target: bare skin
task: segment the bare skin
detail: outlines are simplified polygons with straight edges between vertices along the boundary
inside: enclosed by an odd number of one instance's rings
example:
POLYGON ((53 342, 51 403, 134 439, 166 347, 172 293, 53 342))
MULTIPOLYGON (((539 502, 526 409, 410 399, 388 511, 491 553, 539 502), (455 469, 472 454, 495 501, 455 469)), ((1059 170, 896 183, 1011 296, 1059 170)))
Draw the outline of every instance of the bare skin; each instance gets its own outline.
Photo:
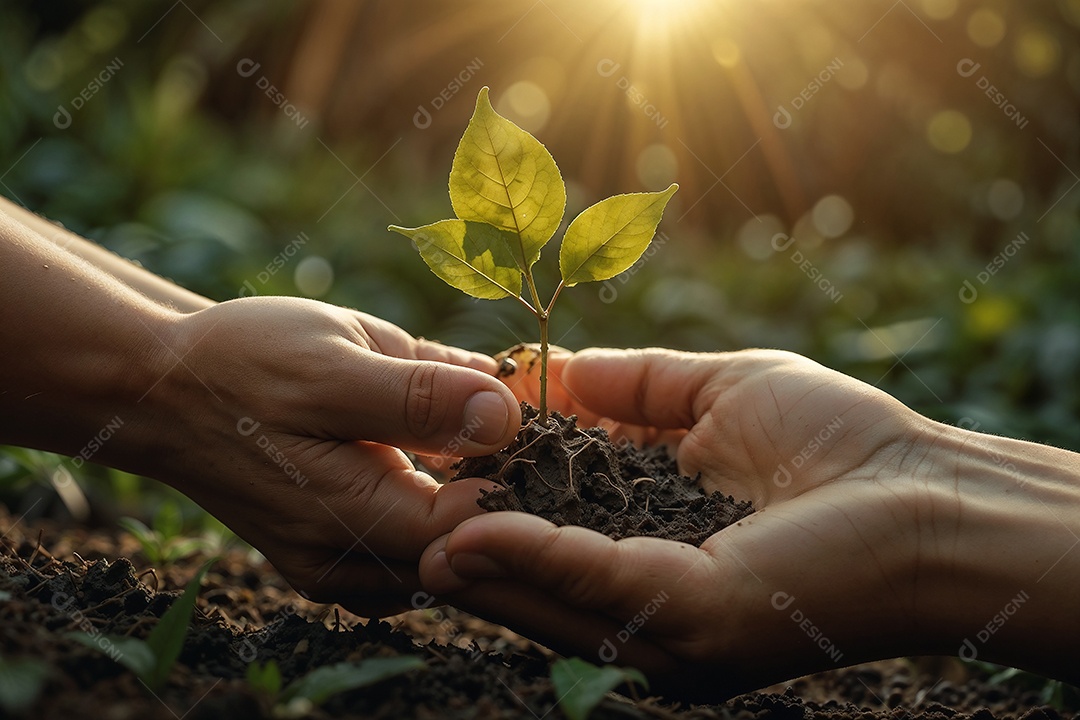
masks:
MULTIPOLYGON (((665 350, 591 351, 557 358, 554 407, 579 414, 587 425, 603 420, 614 433, 670 443, 684 474, 701 473, 705 488, 752 500, 759 512, 711 537, 701 548, 647 537, 614 541, 584 528, 562 527, 520 513, 495 513, 470 519, 428 548, 420 564, 425 589, 445 600, 540 640, 560 652, 644 669, 663 691, 714 700, 814 671, 882 658, 916 654, 964 655, 1021 667, 1076 683, 1080 668, 1072 649, 1080 632, 1080 617, 1070 608, 1080 574, 1080 456, 1063 450, 976 433, 927 420, 883 392, 796 355, 768 350, 694 356, 665 350)), ((535 392, 530 381, 514 387, 521 397, 535 392)))
POLYGON ((521 421, 516 400, 493 376, 497 366, 491 358, 415 339, 391 324, 359 312, 297 298, 245 298, 218 304, 184 291, 109 253, 103 256, 79 238, 70 244, 43 236, 54 227, 6 205, 0 208, 0 263, 6 278, 0 285, 0 344, 9 349, 0 360, 0 442, 53 451, 160 479, 188 495, 265 554, 292 586, 316 601, 336 601, 362 615, 400 612, 419 588, 416 563, 426 545, 478 511, 475 501, 483 480, 443 487, 415 468, 400 449, 434 455, 452 444, 458 454, 487 454, 508 444, 521 421))

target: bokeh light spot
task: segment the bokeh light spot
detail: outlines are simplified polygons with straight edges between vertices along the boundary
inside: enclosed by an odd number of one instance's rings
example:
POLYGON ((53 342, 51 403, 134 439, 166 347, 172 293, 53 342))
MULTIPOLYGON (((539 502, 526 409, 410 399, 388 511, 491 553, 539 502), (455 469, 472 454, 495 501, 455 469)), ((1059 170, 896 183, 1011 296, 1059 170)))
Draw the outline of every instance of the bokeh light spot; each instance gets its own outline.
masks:
POLYGON ((841 236, 849 230, 854 220, 853 208, 847 200, 838 195, 829 195, 820 199, 815 205, 812 211, 812 218, 813 226, 820 235, 826 238, 836 238, 841 236))
POLYGON ((637 174, 641 183, 647 190, 654 191, 662 190, 676 180, 678 176, 678 161, 673 151, 666 144, 654 144, 646 147, 639 153, 636 163, 637 174))
MULTIPOLYGON (((785 230, 783 223, 777 216, 769 214, 763 214, 745 221, 736 234, 737 242, 744 253, 753 260, 766 260, 776 251, 772 241, 774 237, 785 230)), ((779 240, 778 245, 783 246, 784 240, 779 240)))
POLYGON ((530 133, 537 133, 545 126, 550 116, 551 104, 546 92, 536 83, 529 81, 518 81, 509 86, 500 98, 496 106, 497 112, 511 120, 530 133))
POLYGON ((946 20, 954 15, 958 6, 958 0, 922 0, 921 4, 924 12, 928 17, 937 20, 946 20))
POLYGON ((1014 49, 1014 58, 1021 72, 1033 78, 1042 77, 1052 72, 1057 66, 1060 60, 1061 50, 1060 45, 1055 37, 1040 29, 1030 28, 1022 32, 1017 39, 1014 49))
POLYGON ((729 38, 720 38, 712 42, 711 49, 713 56, 722 67, 729 68, 735 67, 738 63, 741 56, 741 52, 737 44, 729 38))
POLYGON ((932 147, 941 152, 952 154, 961 152, 969 145, 972 137, 972 128, 970 122, 965 114, 954 110, 945 110, 937 113, 932 117, 927 126, 927 138, 932 147))
POLYGON ((990 186, 987 192, 987 204, 991 213, 1000 220, 1010 220, 1018 216, 1023 207, 1024 199, 1022 188, 1015 182, 1008 179, 997 179, 990 186))
POLYGON ((334 282, 334 271, 330 263, 324 257, 312 255, 304 258, 297 265, 294 272, 294 282, 298 290, 302 295, 314 298, 321 297, 328 292, 334 282))
POLYGON ((851 90, 857 90, 863 87, 867 82, 869 78, 869 69, 865 62, 861 59, 857 57, 852 57, 844 60, 844 65, 837 71, 836 76, 837 82, 846 89, 851 90))
POLYGON ((95 52, 102 51, 113 46, 126 34, 128 27, 127 17, 116 8, 111 6, 102 6, 88 12, 82 23, 82 30, 87 42, 88 49, 95 52))
POLYGON ((967 25, 967 33, 969 37, 975 44, 985 48, 993 47, 1000 43, 1006 32, 1006 23, 999 13, 989 8, 980 8, 972 13, 969 17, 967 25))

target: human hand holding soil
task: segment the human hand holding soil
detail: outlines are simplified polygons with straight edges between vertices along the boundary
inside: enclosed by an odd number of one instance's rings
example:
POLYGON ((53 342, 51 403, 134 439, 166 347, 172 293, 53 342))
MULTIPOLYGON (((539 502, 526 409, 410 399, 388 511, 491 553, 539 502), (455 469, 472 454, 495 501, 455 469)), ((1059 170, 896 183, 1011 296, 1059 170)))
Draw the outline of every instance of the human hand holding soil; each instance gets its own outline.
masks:
POLYGON ((0 341, 13 350, 0 359, 0 442, 58 452, 162 480, 181 490, 264 553, 293 586, 317 601, 337 601, 361 615, 387 614, 404 609, 419 586, 415 564, 427 543, 481 510, 475 505, 481 480, 443 487, 416 469, 399 448, 434 455, 452 443, 456 454, 488 454, 511 441, 520 423, 517 405, 507 388, 492 377, 496 365, 490 358, 415 339, 393 325, 362 313, 297 298, 245 298, 218 304, 143 279, 150 274, 118 259, 101 265, 46 239, 36 225, 0 207, 0 263, 10 281, 0 284, 0 341))
MULTIPOLYGON (((421 562, 421 580, 439 598, 519 630, 564 653, 643 669, 667 692, 714 699, 821 669, 908 654, 957 654, 1011 664, 1076 682, 1080 670, 1068 650, 1080 627, 1068 604, 1080 576, 1078 455, 1030 443, 986 436, 927 420, 883 392, 791 353, 766 351, 700 355, 654 351, 591 351, 560 359, 554 369, 566 391, 561 411, 582 413, 584 425, 606 416, 610 431, 669 442, 684 473, 701 473, 704 487, 752 500, 758 512, 717 533, 699 548, 654 538, 612 539, 577 526, 556 527, 541 518, 518 513, 497 513, 470 519, 427 549, 421 562)), ((528 381, 515 389, 527 396, 528 381)))

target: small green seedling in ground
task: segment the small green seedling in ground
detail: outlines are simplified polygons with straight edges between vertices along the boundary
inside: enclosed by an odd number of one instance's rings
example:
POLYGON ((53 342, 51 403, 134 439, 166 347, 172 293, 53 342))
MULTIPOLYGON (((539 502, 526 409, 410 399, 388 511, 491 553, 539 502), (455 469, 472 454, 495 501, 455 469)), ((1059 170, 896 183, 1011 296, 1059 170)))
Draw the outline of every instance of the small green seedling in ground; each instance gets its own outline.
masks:
POLYGON ((178 504, 166 501, 162 503, 152 521, 152 529, 139 520, 131 517, 121 517, 117 523, 138 541, 143 553, 153 566, 166 566, 201 551, 208 550, 211 546, 211 542, 204 538, 182 536, 183 526, 182 515, 178 504))
POLYGON ((299 718, 309 716, 313 708, 322 704, 336 694, 373 685, 384 680, 416 670, 427 669, 424 661, 415 655, 398 657, 370 658, 355 663, 347 662, 319 667, 295 681, 281 691, 281 674, 273 660, 255 670, 255 665, 249 666, 247 677, 249 685, 258 692, 271 699, 273 706, 273 716, 277 718, 299 718))
POLYGON ((281 691, 282 679, 279 667, 275 660, 269 660, 264 664, 253 662, 247 666, 246 679, 249 687, 257 694, 273 703, 281 691))
POLYGON ((146 640, 125 636, 103 635, 99 633, 77 632, 69 634, 73 639, 93 649, 100 651, 131 670, 152 690, 159 688, 167 678, 183 647, 201 582, 211 566, 219 558, 213 558, 203 565, 188 584, 182 594, 162 616, 146 640))
POLYGON ((546 306, 541 301, 532 270, 543 246, 550 240, 562 222, 566 201, 565 184, 552 156, 537 139, 494 111, 486 87, 481 88, 473 115, 455 153, 449 180, 450 200, 457 218, 410 229, 391 225, 389 229, 411 238, 430 269, 448 284, 479 299, 514 298, 535 316, 539 325, 541 353, 540 422, 547 421, 546 396, 550 314, 563 288, 583 282, 607 280, 630 268, 641 257, 651 241, 668 202, 679 187, 674 183, 662 192, 616 195, 589 207, 570 223, 562 240, 559 261, 561 281, 546 306), (523 277, 530 299, 522 297, 523 277))
POLYGON ((632 668, 621 668, 613 665, 597 666, 575 657, 556 661, 551 668, 551 678, 559 705, 569 720, 586 720, 608 692, 623 684, 636 684, 647 690, 648 686, 647 680, 641 672, 632 668))
POLYGON ((0 658, 0 709, 12 715, 17 715, 29 709, 37 702, 49 674, 50 669, 48 664, 40 660, 30 658, 10 660, 0 658))

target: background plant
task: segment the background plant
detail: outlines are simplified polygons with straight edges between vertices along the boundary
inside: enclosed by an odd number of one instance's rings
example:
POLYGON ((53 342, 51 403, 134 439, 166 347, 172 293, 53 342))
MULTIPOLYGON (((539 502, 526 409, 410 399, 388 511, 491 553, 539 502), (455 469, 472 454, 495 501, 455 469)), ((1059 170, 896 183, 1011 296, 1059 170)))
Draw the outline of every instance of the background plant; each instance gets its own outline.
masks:
POLYGON ((532 269, 545 245, 561 225, 566 203, 566 189, 558 168, 550 153, 536 138, 494 111, 487 86, 480 90, 474 112, 455 154, 449 181, 450 197, 457 218, 415 228, 389 227, 411 239, 432 271, 448 284, 478 299, 514 298, 538 319, 541 353, 540 396, 540 422, 547 420, 546 388, 551 310, 563 289, 583 282, 607 280, 630 268, 641 257, 651 241, 668 202, 679 186, 673 183, 663 192, 616 195, 586 208, 569 225, 561 243, 559 262, 561 280, 546 306, 541 300, 532 269), (532 302, 521 296, 523 276, 532 302))

